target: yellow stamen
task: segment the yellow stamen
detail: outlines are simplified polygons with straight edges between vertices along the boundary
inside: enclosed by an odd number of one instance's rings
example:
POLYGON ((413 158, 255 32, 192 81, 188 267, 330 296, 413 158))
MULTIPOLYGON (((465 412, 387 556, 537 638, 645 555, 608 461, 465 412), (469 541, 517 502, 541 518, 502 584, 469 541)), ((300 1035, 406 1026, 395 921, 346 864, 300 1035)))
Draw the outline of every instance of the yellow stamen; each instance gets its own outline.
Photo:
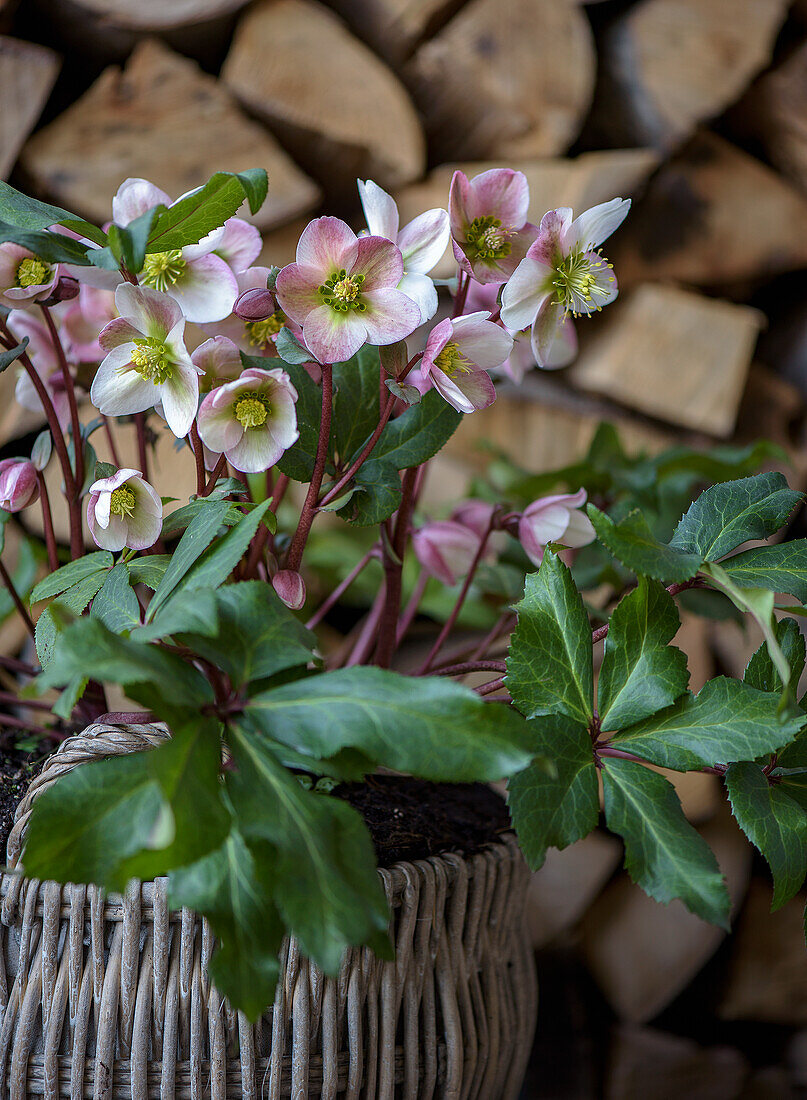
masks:
POLYGON ((333 274, 319 287, 319 291, 323 298, 324 304, 330 305, 335 311, 346 313, 352 309, 363 313, 366 309, 366 304, 362 299, 362 288, 365 276, 360 273, 348 276, 345 268, 333 274))
POLYGON ((18 287, 23 288, 45 284, 49 281, 52 271, 52 266, 37 257, 30 257, 22 260, 17 269, 16 276, 18 287))
POLYGON ((456 342, 448 342, 435 358, 434 365, 450 377, 457 373, 471 373, 473 365, 461 352, 456 342))
POLYGON ((136 503, 136 497, 134 493, 128 486, 124 485, 114 490, 111 495, 110 504, 110 513, 117 516, 131 518, 133 514, 136 503))
POLYGON ((245 429, 261 427, 265 423, 271 411, 271 404, 268 395, 255 391, 251 391, 242 395, 234 405, 235 416, 245 429))
POLYGON ((283 311, 278 309, 269 317, 263 320, 245 323, 247 338, 252 346, 263 348, 269 344, 271 337, 277 334, 285 325, 287 318, 283 311))
POLYGON ((175 249, 164 252, 148 254, 145 258, 142 272, 139 277, 141 283, 163 292, 178 282, 185 270, 187 262, 183 257, 181 250, 175 249))
POLYGON ((501 220, 491 215, 475 218, 471 223, 466 232, 466 252, 472 262, 477 259, 485 261, 490 261, 504 258, 510 254, 512 246, 510 240, 513 231, 502 224, 501 220))
POLYGON ((146 380, 161 385, 171 378, 173 371, 173 364, 170 359, 165 344, 153 338, 134 339, 134 348, 131 354, 131 361, 137 373, 146 380))

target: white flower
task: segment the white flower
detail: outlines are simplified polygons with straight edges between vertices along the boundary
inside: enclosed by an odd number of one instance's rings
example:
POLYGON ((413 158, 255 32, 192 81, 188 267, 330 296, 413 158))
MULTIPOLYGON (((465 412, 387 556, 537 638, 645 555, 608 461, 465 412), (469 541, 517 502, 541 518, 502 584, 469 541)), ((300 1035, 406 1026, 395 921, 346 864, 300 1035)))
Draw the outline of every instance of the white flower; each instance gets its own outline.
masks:
POLYGON ((571 548, 579 548, 593 541, 596 535, 590 520, 580 509, 585 505, 587 497, 585 489, 580 489, 577 493, 552 495, 536 500, 525 509, 518 522, 518 536, 523 548, 534 564, 540 566, 546 545, 551 542, 558 543, 571 548))
POLYGON ((214 453, 224 453, 231 464, 242 472, 254 473, 268 470, 298 438, 296 411, 297 392, 283 369, 248 368, 234 381, 221 385, 206 396, 199 411, 198 430, 203 444, 214 453))
POLYGON ((91 486, 87 506, 87 522, 94 541, 100 548, 112 551, 118 551, 126 547, 136 550, 148 549, 157 541, 161 533, 163 508, 159 497, 155 491, 142 477, 140 471, 132 469, 120 469, 113 476, 97 481, 91 486))

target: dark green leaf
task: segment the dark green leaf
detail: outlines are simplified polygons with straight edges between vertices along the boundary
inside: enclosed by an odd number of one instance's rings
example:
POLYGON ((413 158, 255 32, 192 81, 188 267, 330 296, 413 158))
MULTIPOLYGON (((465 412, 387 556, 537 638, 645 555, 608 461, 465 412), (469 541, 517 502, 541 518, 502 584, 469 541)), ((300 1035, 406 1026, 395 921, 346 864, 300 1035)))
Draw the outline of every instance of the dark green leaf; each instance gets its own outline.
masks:
POLYGON ((182 590, 171 597, 159 610, 151 623, 133 630, 131 636, 133 640, 143 643, 165 638, 182 632, 193 631, 204 637, 214 636, 218 631, 219 627, 215 594, 211 592, 195 590, 191 591, 182 590))
MULTIPOLYGON (((197 497, 184 506, 171 512, 164 520, 162 530, 162 537, 167 538, 187 528, 196 516, 214 506, 218 507, 221 503, 221 499, 212 494, 207 497, 197 497)), ((232 526, 239 522, 242 517, 243 513, 234 502, 230 502, 230 510, 222 515, 221 526, 232 526)), ((146 560, 142 558, 138 561, 146 560)))
POLYGON ((645 575, 665 583, 682 582, 695 576, 703 561, 699 554, 689 553, 663 544, 652 534, 645 518, 639 510, 632 511, 617 524, 593 505, 588 504, 587 511, 599 539, 616 558, 638 575, 645 575))
MULTIPOLYGON (((278 469, 292 479, 303 482, 310 481, 314 466, 318 443, 322 404, 321 389, 312 379, 304 367, 287 363, 285 368, 298 395, 296 407, 299 437, 295 444, 284 453, 276 465, 278 469)), ((254 359, 241 355, 244 366, 265 366, 265 359, 261 358, 254 359)))
POLYGON ((714 562, 749 539, 764 539, 781 528, 803 495, 788 488, 785 476, 778 472, 767 472, 747 478, 711 486, 691 506, 676 528, 670 545, 685 552, 700 555, 702 561, 714 562))
POLYGON ((161 605, 174 590, 215 538, 231 506, 228 501, 217 501, 197 512, 188 525, 173 554, 170 562, 156 590, 148 610, 147 621, 151 621, 161 605))
POLYGON ((716 860, 708 845, 686 820, 673 786, 659 774, 639 764, 616 758, 607 758, 604 762, 603 777, 605 813, 608 828, 621 835, 625 843, 625 866, 633 881, 651 897, 664 904, 678 897, 692 913, 728 929, 730 899, 716 860))
POLYGON ((686 654, 669 644, 681 625, 673 597, 657 582, 640 576, 637 588, 623 597, 611 616, 602 666, 598 683, 598 702, 602 728, 606 730, 618 730, 645 718, 670 705, 687 689, 689 678, 686 654))
POLYGON ((408 409, 401 415, 387 424, 373 452, 371 461, 384 460, 398 470, 418 466, 432 457, 444 446, 461 422, 462 414, 458 413, 445 402, 434 389, 425 394, 421 403, 408 409))
POLYGON ((149 237, 147 251, 153 253, 179 249, 198 242, 236 213, 246 197, 254 214, 265 199, 267 191, 267 176, 261 168, 239 173, 219 172, 213 175, 205 185, 180 199, 158 216, 149 237))
POLYGON ((513 636, 507 662, 507 686, 515 703, 528 718, 548 714, 564 714, 587 727, 593 715, 593 669, 590 623, 568 569, 556 554, 550 551, 545 554, 538 572, 527 576, 524 599, 516 606, 518 624, 513 636))
MULTIPOLYGON (((775 633, 780 647, 791 670, 790 683, 798 683, 805 664, 805 640, 794 619, 783 619, 776 624, 775 633)), ((767 644, 763 643, 751 658, 745 670, 743 678, 744 682, 761 691, 781 693, 784 685, 780 676, 771 660, 767 644)))
POLYGON ((275 346, 278 355, 285 364, 294 365, 310 364, 314 359, 311 353, 300 341, 289 328, 283 327, 277 335, 275 346))
POLYGON ((742 587, 761 587, 793 595, 803 602, 807 602, 807 539, 797 539, 768 546, 755 547, 740 553, 722 562, 721 567, 734 583, 742 587))
POLYGON ((335 508, 343 519, 359 527, 378 525, 391 516, 399 507, 402 497, 400 476, 396 466, 384 460, 371 459, 362 465, 354 479, 353 490, 344 497, 343 502, 334 501, 335 508))
POLYGON ((35 630, 35 646, 40 663, 43 668, 51 662, 55 645, 60 632, 55 615, 59 608, 66 609, 70 616, 79 615, 83 612, 101 588, 107 575, 104 570, 86 576, 60 594, 56 607, 52 604, 44 610, 37 620, 35 630))
POLYGON ((100 621, 109 629, 115 633, 121 633, 126 630, 130 630, 140 625, 140 608, 135 594, 130 585, 128 568, 123 564, 118 564, 107 574, 103 585, 93 600, 91 615, 100 621))
POLYGON ((380 413, 379 386, 379 348, 365 344, 349 361, 334 366, 333 373, 334 396, 331 437, 334 451, 342 461, 349 464, 357 455, 378 424, 380 413))
POLYGON ((106 235, 99 228, 61 208, 44 203, 16 190, 7 183, 0 181, 0 220, 21 228, 37 231, 46 229, 57 224, 63 225, 99 244, 105 243, 106 235))
POLYGON ((93 574, 107 572, 114 566, 114 557, 109 551, 103 550, 88 554, 57 569, 35 586, 31 594, 31 602, 34 603, 58 595, 93 574))
POLYGON ((0 242, 13 242, 27 249, 40 259, 51 264, 64 263, 88 267, 89 261, 86 255, 88 246, 61 234, 28 230, 0 221, 0 242))
POLYGON ((531 741, 536 750, 553 761, 557 773, 553 776, 539 763, 532 764, 508 781, 509 808, 522 850, 532 869, 536 870, 542 865, 549 847, 564 848, 586 835, 596 826, 599 812, 598 786, 590 736, 585 728, 562 716, 548 716, 531 720, 528 724, 531 741))
POLYGON ((29 342, 29 337, 25 336, 19 344, 13 348, 0 352, 0 374, 4 371, 22 355, 27 349, 29 342))
POLYGON ((613 744, 628 750, 657 765, 683 771, 714 764, 754 759, 761 755, 774 751, 791 741, 806 720, 804 715, 789 716, 782 721, 776 697, 738 681, 719 677, 708 682, 697 696, 686 694, 670 707, 615 735, 613 744))
POLYGON ((744 832, 769 863, 774 881, 772 910, 778 909, 799 891, 807 874, 807 813, 776 784, 771 784, 759 765, 752 762, 733 763, 728 769, 725 776, 726 785, 734 814, 744 832))
MULTIPOLYGON (((183 591, 203 589, 215 589, 225 581, 242 557, 268 511, 272 500, 267 500, 253 508, 215 544, 210 546, 182 579, 181 586, 183 591)), ((159 589, 155 596, 159 596, 159 589)))
POLYGON ((142 583, 153 590, 157 588, 170 562, 170 555, 148 555, 131 560, 127 564, 130 576, 130 583, 134 585, 142 583))
POLYGON ((150 236, 155 220, 167 209, 162 205, 147 211, 123 227, 114 224, 110 225, 108 232, 109 246, 115 257, 129 272, 137 274, 142 270, 150 236))

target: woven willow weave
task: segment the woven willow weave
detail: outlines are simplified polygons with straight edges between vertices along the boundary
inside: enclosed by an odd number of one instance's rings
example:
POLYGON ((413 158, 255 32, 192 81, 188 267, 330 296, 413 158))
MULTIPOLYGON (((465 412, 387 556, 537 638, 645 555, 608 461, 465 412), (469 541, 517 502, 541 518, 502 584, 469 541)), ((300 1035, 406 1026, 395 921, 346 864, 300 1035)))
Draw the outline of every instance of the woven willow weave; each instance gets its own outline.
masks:
MULTIPOLYGON (((396 947, 395 962, 381 962, 367 949, 348 950, 337 978, 329 978, 300 954, 295 939, 285 942, 275 1003, 254 1026, 232 1010, 207 982, 207 965, 215 942, 208 924, 192 911, 169 912, 165 880, 131 884, 125 896, 103 895, 96 888, 35 881, 8 874, 2 877, 0 977, 0 1099, 44 1097, 48 1100, 274 1100, 304 1097, 426 1100, 434 1096, 459 1100, 515 1100, 523 1076, 534 1029, 536 994, 533 959, 522 921, 528 873, 515 841, 509 837, 470 858, 447 855, 379 871, 392 909, 391 931, 396 947)), ((20 805, 8 847, 8 865, 16 865, 33 799, 65 771, 85 761, 151 747, 168 736, 161 727, 96 725, 61 745, 20 805)))

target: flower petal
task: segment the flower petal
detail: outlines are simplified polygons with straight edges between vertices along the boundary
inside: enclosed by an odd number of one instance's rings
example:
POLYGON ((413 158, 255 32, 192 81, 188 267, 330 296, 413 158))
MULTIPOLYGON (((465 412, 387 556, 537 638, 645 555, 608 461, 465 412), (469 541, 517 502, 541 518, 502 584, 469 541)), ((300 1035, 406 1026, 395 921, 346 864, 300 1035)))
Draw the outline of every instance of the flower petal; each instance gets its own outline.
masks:
POLYGON ((450 228, 448 214, 444 209, 435 208, 418 215, 403 228, 398 236, 397 243, 403 257, 405 271, 425 274, 432 270, 444 255, 450 241, 450 228))
POLYGON ((313 268, 318 274, 318 281, 321 282, 335 271, 342 269, 351 270, 355 261, 358 238, 351 228, 341 219, 327 216, 315 219, 308 224, 302 233, 297 246, 296 257, 297 264, 303 267, 313 268))
POLYGON ((363 300, 368 308, 361 314, 362 322, 365 328, 367 342, 376 345, 385 345, 397 342, 410 335, 421 323, 420 307, 405 294, 396 289, 378 289, 363 294, 363 300))
POLYGON ((567 206, 546 212, 541 220, 536 239, 529 249, 528 256, 550 267, 554 268, 568 251, 566 244, 566 236, 571 225, 573 213, 572 209, 567 206))
POLYGON ((443 398, 458 411, 466 414, 489 406, 495 399, 495 386, 485 370, 479 370, 462 373, 458 372, 455 378, 451 378, 437 367, 432 367, 430 374, 431 381, 443 398))
POLYGON ((578 351, 578 342, 576 330, 572 320, 568 315, 559 328, 554 341, 549 348, 541 369, 559 369, 569 365, 576 358, 578 351))
POLYGON ((190 364, 178 363, 174 368, 171 378, 159 387, 164 416, 171 431, 179 438, 186 436, 197 413, 199 390, 199 378, 195 370, 190 364))
POLYGON ((368 291, 392 288, 396 287, 404 273, 403 259, 397 245, 383 237, 369 236, 358 239, 357 255, 354 265, 348 272, 365 275, 363 290, 368 291))
POLYGON ((513 338, 505 329, 490 321, 485 311, 460 317, 453 321, 453 336, 462 354, 479 367, 488 368, 500 366, 508 357, 513 347, 513 338))
POLYGON ((161 399, 159 387, 143 378, 133 369, 128 369, 131 362, 131 345, 122 345, 110 352, 101 363, 97 371, 92 384, 90 394, 91 401, 102 415, 120 416, 144 411, 150 408, 161 399))
MULTIPOLYGON (((367 329, 364 322, 365 314, 359 315, 353 311, 346 313, 337 312, 327 305, 321 305, 309 312, 303 324, 303 335, 306 345, 318 362, 327 364, 347 361, 367 341, 367 329)), ((391 294, 398 293, 393 291, 377 292, 391 294)), ((388 342, 393 342, 399 337, 394 337, 388 342)), ((410 303, 413 309, 417 310, 414 303, 410 303)))
POLYGON ((528 253, 515 270, 505 285, 502 292, 501 319, 506 328, 519 331, 531 325, 552 290, 551 281, 552 269, 545 263, 528 253))
POLYGON ((221 320, 230 314, 238 294, 238 286, 235 276, 229 266, 218 255, 210 254, 188 262, 180 279, 170 288, 169 293, 180 305, 187 320, 196 323, 208 323, 221 320))
POLYGON ((414 272, 406 273, 398 284, 397 289, 403 293, 409 298, 416 303, 420 311, 420 323, 424 323, 431 319, 437 311, 439 303, 437 291, 431 278, 427 275, 414 272))
POLYGON ((167 335, 183 317, 182 310, 173 298, 149 287, 133 285, 124 281, 117 288, 115 294, 115 305, 118 313, 143 335, 159 340, 164 340, 167 335))
POLYGON ((235 273, 243 272, 252 265, 260 253, 262 246, 262 241, 259 229, 243 219, 236 217, 232 217, 225 222, 223 234, 215 249, 216 254, 226 262, 235 273))
POLYGON ((205 397, 200 407, 197 420, 199 435, 205 446, 217 453, 223 453, 235 446, 244 432, 244 428, 236 418, 233 410, 234 398, 226 385, 205 397))
POLYGON ((596 249, 600 245, 621 225, 628 213, 631 205, 631 199, 614 198, 608 202, 603 203, 586 210, 575 219, 564 234, 564 245, 569 249, 579 246, 585 251, 596 249))
POLYGON ((124 344, 131 344, 135 339, 142 338, 143 333, 128 320, 122 317, 117 317, 108 322, 101 330, 98 336, 98 341, 103 351, 108 352, 124 344))
POLYGON ((492 214, 501 220, 504 225, 518 229, 526 222, 529 203, 529 188, 527 179, 523 172, 500 168, 486 171, 472 178, 469 185, 467 203, 467 213, 470 221, 477 217, 492 214))
POLYGON ((586 514, 578 510, 570 512, 569 523, 563 537, 563 544, 569 547, 578 548, 588 544, 596 539, 596 533, 590 520, 586 514))
POLYGON ((453 337, 453 321, 449 318, 445 318, 436 325, 430 332, 426 341, 421 366, 421 374, 427 375, 436 358, 453 337))
POLYGON ((564 306, 548 298, 539 310, 532 327, 531 340, 532 348, 538 366, 542 367, 553 360, 553 346, 559 335, 567 315, 564 306))
POLYGON ((321 282, 312 268, 305 268, 296 263, 284 267, 277 276, 276 287, 276 296, 283 311, 297 323, 303 324, 310 313, 321 306, 322 298, 318 289, 321 282))
POLYGON ((275 464, 282 455, 285 448, 279 446, 265 427, 246 430, 235 446, 227 450, 228 461, 237 469, 246 473, 257 473, 265 471, 275 464))
POLYGON ((118 226, 125 226, 141 215, 161 204, 171 206, 171 199, 166 193, 148 181, 142 178, 129 178, 122 183, 112 201, 112 208, 113 220, 118 226))
POLYGON ((204 380, 211 385, 216 381, 232 380, 240 376, 242 365, 238 347, 233 341, 224 336, 219 335, 204 342, 192 353, 191 358, 194 365, 203 372, 204 380))
POLYGON ((358 189, 367 227, 370 235, 384 237, 395 243, 398 234, 399 222, 399 215, 397 205, 392 197, 372 180, 367 181, 357 180, 358 189))
POLYGON ((460 170, 456 170, 452 177, 449 192, 449 203, 448 208, 451 234, 456 240, 464 240, 465 236, 464 230, 472 219, 469 213, 469 194, 470 186, 467 176, 460 170))

